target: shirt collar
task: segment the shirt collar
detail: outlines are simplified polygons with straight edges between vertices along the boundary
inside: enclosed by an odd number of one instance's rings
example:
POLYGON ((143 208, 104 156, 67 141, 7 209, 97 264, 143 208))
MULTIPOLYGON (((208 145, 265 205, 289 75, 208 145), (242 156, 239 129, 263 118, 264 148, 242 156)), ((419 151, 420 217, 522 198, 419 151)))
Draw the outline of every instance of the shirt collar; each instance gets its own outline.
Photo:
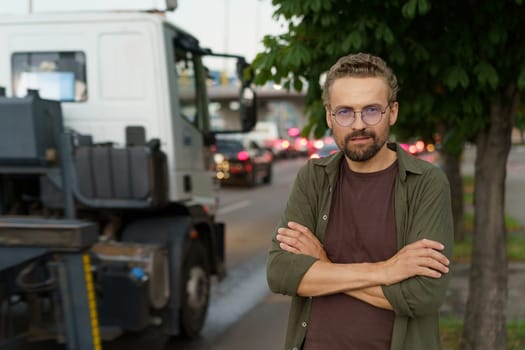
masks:
MULTIPOLYGON (((388 143, 387 146, 390 149, 395 151, 397 155, 399 171, 398 173, 402 182, 406 182, 407 173, 422 174, 424 170, 417 158, 408 153, 396 143, 388 143)), ((339 164, 343 157, 343 152, 340 151, 331 156, 313 160, 314 164, 318 166, 325 167, 326 172, 329 174, 336 174, 339 169, 339 164)))

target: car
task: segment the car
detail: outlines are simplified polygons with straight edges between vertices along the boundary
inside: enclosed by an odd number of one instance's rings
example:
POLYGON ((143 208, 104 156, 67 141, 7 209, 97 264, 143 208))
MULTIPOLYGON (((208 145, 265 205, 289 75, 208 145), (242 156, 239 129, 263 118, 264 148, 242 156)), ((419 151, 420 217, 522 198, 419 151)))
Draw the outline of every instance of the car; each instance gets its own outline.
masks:
POLYGON ((267 184, 272 183, 273 161, 274 158, 272 152, 259 146, 256 142, 245 137, 233 137, 217 138, 214 157, 215 169, 216 176, 220 183, 226 185, 242 184, 250 187, 260 183, 267 184))
POLYGON ((309 157, 310 159, 321 158, 326 157, 332 154, 339 152, 340 150, 336 143, 335 142, 331 137, 326 137, 321 140, 316 140, 318 141, 314 143, 314 149, 310 155, 309 157))
POLYGON ((294 144, 293 142, 295 152, 300 156, 307 156, 310 150, 311 145, 311 141, 305 137, 303 137, 299 136, 294 139, 294 144))

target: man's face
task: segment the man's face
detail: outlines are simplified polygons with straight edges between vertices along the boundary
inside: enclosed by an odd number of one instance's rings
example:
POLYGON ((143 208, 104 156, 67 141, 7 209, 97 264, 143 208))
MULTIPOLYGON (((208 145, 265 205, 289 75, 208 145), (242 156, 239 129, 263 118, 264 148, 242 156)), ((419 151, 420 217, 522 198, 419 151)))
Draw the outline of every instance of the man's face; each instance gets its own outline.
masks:
POLYGON ((334 81, 330 91, 330 106, 326 110, 326 120, 328 125, 333 131, 334 140, 347 157, 356 162, 364 162, 373 158, 385 145, 388 138, 389 130, 396 120, 398 107, 397 102, 393 103, 388 107, 389 90, 385 81, 380 78, 370 77, 366 78, 344 77, 334 81), (331 113, 343 107, 350 108, 358 112, 370 106, 378 106, 384 113, 380 121, 375 125, 371 126, 363 122, 361 113, 355 113, 355 121, 349 126, 340 126, 331 113))

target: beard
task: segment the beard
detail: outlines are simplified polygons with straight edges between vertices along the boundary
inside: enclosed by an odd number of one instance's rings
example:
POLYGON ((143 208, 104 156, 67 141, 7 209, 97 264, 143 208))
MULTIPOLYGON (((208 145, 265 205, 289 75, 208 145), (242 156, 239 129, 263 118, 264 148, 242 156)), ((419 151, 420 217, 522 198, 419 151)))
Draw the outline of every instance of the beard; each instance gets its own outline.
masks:
POLYGON ((344 139, 344 143, 342 148, 345 155, 353 161, 358 162, 364 162, 369 160, 375 156, 379 152, 386 142, 386 138, 378 138, 376 133, 372 131, 368 132, 364 130, 360 130, 348 135, 344 139), (356 147, 347 146, 352 138, 357 137, 361 137, 363 136, 372 138, 372 144, 365 145, 356 147))

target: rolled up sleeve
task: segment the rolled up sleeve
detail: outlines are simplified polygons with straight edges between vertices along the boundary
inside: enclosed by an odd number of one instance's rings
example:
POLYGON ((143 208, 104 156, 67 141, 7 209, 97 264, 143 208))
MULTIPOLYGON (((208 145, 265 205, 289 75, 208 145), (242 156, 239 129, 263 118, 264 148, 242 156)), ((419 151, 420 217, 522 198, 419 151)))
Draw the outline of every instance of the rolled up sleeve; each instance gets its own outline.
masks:
MULTIPOLYGON (((418 195, 411 201, 418 204, 408 209, 414 211, 406 216, 411 218, 407 225, 406 240, 405 245, 416 241, 425 238, 441 242, 445 247, 443 253, 451 262, 452 258, 454 237, 451 206, 450 189, 448 182, 444 174, 436 169, 419 176, 424 176, 418 195)), ((416 276, 389 286, 382 286, 385 296, 391 304, 396 314, 401 316, 414 317, 425 315, 437 312, 444 301, 446 296, 446 292, 450 279, 450 271, 439 278, 416 276)))
POLYGON ((311 256, 286 252, 280 248, 279 243, 276 238, 278 228, 283 227, 287 227, 287 222, 294 221, 308 227, 311 231, 315 233, 315 213, 314 208, 316 201, 309 197, 308 193, 303 185, 307 183, 308 179, 308 169, 306 165, 298 173, 293 186, 284 212, 273 234, 272 243, 269 252, 267 263, 267 283, 272 292, 293 296, 297 295, 297 289, 304 275, 317 259, 311 256))

